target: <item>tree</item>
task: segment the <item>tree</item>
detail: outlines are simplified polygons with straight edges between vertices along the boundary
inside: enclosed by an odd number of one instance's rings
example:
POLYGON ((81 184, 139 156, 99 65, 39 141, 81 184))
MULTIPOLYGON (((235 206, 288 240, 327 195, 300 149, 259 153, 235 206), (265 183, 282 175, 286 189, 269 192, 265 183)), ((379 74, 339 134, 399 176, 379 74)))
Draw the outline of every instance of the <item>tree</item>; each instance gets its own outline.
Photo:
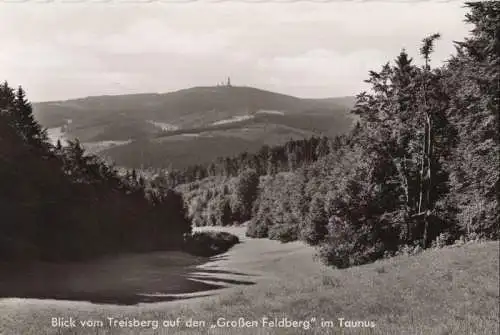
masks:
POLYGON ((10 260, 14 259, 58 261, 67 260, 82 260, 118 252, 175 249, 181 248, 186 234, 190 234, 191 226, 186 217, 183 198, 171 190, 161 189, 153 190, 147 199, 144 195, 144 186, 136 180, 137 175, 129 174, 131 180, 124 180, 113 167, 106 164, 96 156, 86 154, 78 140, 72 141, 66 146, 58 145, 55 149, 47 142, 39 125, 33 117, 31 106, 21 88, 15 92, 5 83, 0 86, 0 177, 1 181, 0 194, 1 213, 8 220, 0 220, 0 260, 10 260))
POLYGON ((19 86, 15 94, 15 126, 25 139, 29 143, 39 147, 47 142, 47 135, 45 130, 43 130, 34 117, 31 104, 27 101, 25 92, 23 88, 19 86))
POLYGON ((227 226, 232 224, 233 214, 231 208, 229 199, 225 197, 221 194, 216 200, 217 207, 216 211, 216 215, 217 225, 223 226, 227 226))
MULTIPOLYGON (((466 20, 475 25, 471 37, 457 44, 457 54, 443 67, 431 68, 431 57, 435 41, 440 37, 437 33, 424 39, 420 51, 424 61, 423 67, 415 66, 404 49, 396 59, 395 64, 386 63, 379 72, 370 71, 368 81, 372 90, 358 94, 354 112, 361 117, 351 133, 331 142, 329 154, 318 159, 323 145, 314 141, 301 141, 296 145, 301 149, 298 159, 304 168, 287 173, 270 169, 271 179, 262 183, 257 207, 248 232, 252 236, 267 236, 280 239, 293 237, 295 219, 299 202, 289 194, 298 194, 311 207, 301 228, 301 235, 313 235, 315 222, 325 222, 325 216, 331 219, 325 239, 320 242, 320 255, 328 264, 344 267, 370 262, 387 253, 392 254, 405 245, 417 243, 427 248, 433 239, 444 233, 451 242, 462 232, 497 239, 499 235, 498 195, 500 191, 498 126, 500 86, 500 4, 496 2, 467 3, 471 11, 466 20), (306 178, 303 198, 300 191, 291 187, 286 182, 303 172, 306 178), (321 212, 320 200, 324 201, 325 214, 321 212)), ((267 155, 280 163, 278 150, 275 156, 267 155)), ((288 158, 292 150, 286 146, 288 158)))
POLYGON ((259 182, 259 177, 256 171, 252 169, 248 169, 241 173, 241 174, 236 181, 234 188, 233 212, 237 214, 241 223, 250 219, 252 210, 253 204, 257 197, 259 182))
POLYGON ((324 239, 328 232, 327 226, 328 220, 327 214, 325 210, 325 204, 323 200, 323 196, 317 192, 313 197, 310 206, 309 211, 306 217, 305 225, 301 228, 301 239, 312 245, 316 245, 324 239))
POLYGON ((62 144, 60 140, 61 139, 58 139, 56 145, 55 149, 59 154, 62 150, 62 144))
POLYGON ((271 175, 275 175, 276 174, 278 170, 277 163, 277 156, 276 152, 273 148, 268 151, 267 160, 267 174, 271 175))
POLYGON ((16 99, 13 89, 8 85, 7 81, 4 81, 0 86, 0 109, 6 121, 11 122, 12 122, 11 115, 12 117, 13 111, 13 107, 15 103, 15 99, 16 99))
POLYGON ((429 87, 431 78, 430 55, 433 50, 434 41, 440 38, 440 34, 436 33, 424 39, 423 44, 420 50, 422 56, 424 57, 425 63, 423 71, 421 91, 421 104, 422 112, 425 116, 425 124, 423 149, 420 174, 420 186, 418 212, 416 215, 423 215, 425 224, 423 239, 423 248, 427 246, 427 238, 429 222, 429 218, 435 206, 431 200, 431 193, 433 189, 433 177, 435 168, 433 164, 434 136, 434 114, 435 112, 429 102, 429 87))
POLYGON ((391 182, 398 185, 397 190, 401 193, 399 202, 403 213, 397 217, 405 217, 406 224, 404 240, 411 240, 413 232, 420 236, 422 244, 426 246, 430 238, 444 228, 443 221, 450 221, 451 217, 443 218, 442 200, 450 193, 447 188, 448 174, 443 165, 449 158, 454 141, 454 128, 449 124, 446 113, 450 99, 443 85, 443 73, 438 69, 430 70, 430 57, 434 41, 439 37, 439 33, 424 39, 421 51, 426 64, 421 68, 412 65, 412 60, 403 49, 396 61, 396 66, 384 65, 381 72, 377 73, 372 70, 369 81, 375 94, 362 93, 358 97, 355 113, 359 114, 362 122, 354 132, 356 140, 371 151, 376 151, 390 158, 395 172, 391 182), (432 232, 429 232, 429 223, 433 222, 432 232), (423 223, 423 230, 419 229, 423 223))
POLYGON ((290 141, 285 144, 287 158, 288 168, 290 172, 292 172, 297 168, 298 162, 297 152, 297 148, 294 142, 290 141))
POLYGON ((500 3, 496 1, 490 2, 473 2, 465 4, 470 10, 466 17, 466 22, 473 25, 472 35, 461 42, 456 42, 457 55, 452 57, 445 68, 446 84, 452 96, 448 116, 458 132, 458 142, 450 165, 451 175, 452 201, 458 206, 457 214, 459 225, 465 234, 476 234, 492 238, 499 238, 499 226, 498 197, 500 193, 499 156, 499 135, 500 48, 499 34, 500 28, 500 3))
POLYGON ((328 155, 330 151, 330 141, 328 137, 324 136, 322 137, 321 137, 318 144, 316 148, 316 155, 319 159, 319 157, 323 157, 328 155))

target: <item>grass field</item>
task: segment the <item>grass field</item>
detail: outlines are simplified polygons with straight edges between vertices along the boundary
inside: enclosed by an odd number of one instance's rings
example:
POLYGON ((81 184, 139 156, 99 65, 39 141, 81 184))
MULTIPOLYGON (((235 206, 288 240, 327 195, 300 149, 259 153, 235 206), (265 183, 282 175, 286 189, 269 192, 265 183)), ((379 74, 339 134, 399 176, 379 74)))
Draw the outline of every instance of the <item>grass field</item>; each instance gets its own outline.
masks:
POLYGON ((298 242, 283 244, 265 239, 244 239, 244 228, 222 228, 241 237, 242 243, 235 246, 228 252, 205 264, 197 265, 198 277, 217 283, 220 277, 227 288, 206 292, 203 297, 133 306, 99 305, 83 302, 25 299, 0 299, 0 331, 1 335, 22 334, 255 334, 425 334, 435 335, 468 334, 498 334, 499 312, 499 242, 476 243, 463 246, 426 251, 416 256, 401 256, 367 265, 343 270, 330 269, 312 261, 313 250, 298 242), (79 325, 75 328, 52 327, 50 320, 55 317, 71 317, 78 321, 90 319, 104 322, 104 327, 85 328, 79 325), (159 322, 157 330, 153 323, 146 327, 122 327, 108 325, 108 317, 119 319, 154 320, 159 322), (306 322, 295 328, 262 327, 262 317, 311 322, 309 330, 306 322), (247 321, 258 321, 258 327, 209 327, 221 318, 232 321, 242 317, 247 321), (375 322, 374 328, 340 328, 338 318, 375 322), (182 322, 190 319, 206 322, 205 326, 187 328, 182 322), (180 318, 181 324, 163 324, 163 320, 174 320, 180 318), (230 285, 241 281, 255 282, 255 285, 230 285))

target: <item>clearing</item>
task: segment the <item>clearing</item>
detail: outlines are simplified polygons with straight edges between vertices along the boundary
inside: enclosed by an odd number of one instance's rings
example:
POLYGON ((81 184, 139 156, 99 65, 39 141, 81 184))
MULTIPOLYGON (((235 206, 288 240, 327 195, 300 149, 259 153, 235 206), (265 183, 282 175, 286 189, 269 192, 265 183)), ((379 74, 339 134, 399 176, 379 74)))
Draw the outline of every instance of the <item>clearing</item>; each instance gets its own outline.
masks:
POLYGON ((499 242, 476 243, 436 250, 428 250, 417 256, 401 256, 367 265, 343 270, 330 269, 312 261, 314 250, 299 242, 283 244, 265 239, 248 239, 244 237, 245 227, 217 228, 237 235, 243 240, 226 253, 215 257, 209 263, 201 264, 201 260, 176 253, 162 253, 100 262, 100 271, 96 264, 80 268, 80 283, 76 285, 73 277, 65 277, 77 287, 96 290, 95 286, 108 286, 118 290, 126 288, 126 280, 116 280, 136 275, 136 293, 150 285, 154 287, 151 301, 161 301, 160 297, 170 295, 168 301, 130 305, 93 304, 88 302, 8 298, 0 300, 0 334, 191 334, 390 334, 394 335, 497 334, 499 318, 499 242), (72 317, 75 321, 90 320, 102 321, 104 326, 65 328, 51 326, 51 318, 72 317), (374 328, 341 328, 339 319, 374 322, 374 328), (204 288, 190 288, 191 294, 180 294, 188 291, 183 285, 189 282, 228 288, 208 291, 204 288), (275 317, 281 320, 297 321, 297 327, 281 327, 271 324, 275 317), (109 326, 108 317, 123 320, 122 326, 109 326), (186 327, 184 321, 198 320, 202 325, 186 327), (158 328, 152 322, 142 327, 133 321, 158 321, 158 328), (180 319, 180 326, 162 322, 180 319), (262 327, 262 317, 268 317, 271 322, 262 327), (202 296, 189 299, 171 299, 194 295, 202 296))

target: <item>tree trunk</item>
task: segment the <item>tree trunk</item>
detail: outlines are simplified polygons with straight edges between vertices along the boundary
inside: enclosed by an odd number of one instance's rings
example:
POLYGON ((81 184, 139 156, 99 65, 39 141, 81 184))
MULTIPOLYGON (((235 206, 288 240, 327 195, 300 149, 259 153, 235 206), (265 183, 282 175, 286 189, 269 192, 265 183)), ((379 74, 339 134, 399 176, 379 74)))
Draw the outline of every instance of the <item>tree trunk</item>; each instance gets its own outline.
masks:
POLYGON ((429 216, 432 209, 431 203, 432 181, 432 144, 433 144, 432 137, 432 121, 430 112, 427 112, 426 117, 426 128, 427 132, 426 135, 427 139, 425 151, 426 166, 425 187, 425 212, 424 221, 425 221, 423 241, 423 247, 426 248, 427 246, 429 220, 429 216))
POLYGON ((427 181, 426 200, 428 209, 432 210, 432 203, 431 199, 432 187, 432 176, 434 167, 432 163, 433 153, 433 128, 432 120, 430 112, 427 116, 428 132, 428 142, 427 147, 428 151, 427 158, 427 178, 426 176, 427 181))
MULTIPOLYGON (((406 155, 404 157, 401 164, 397 163, 396 164, 397 169, 399 174, 404 192, 405 198, 405 209, 408 216, 411 217, 412 215, 412 207, 410 201, 409 192, 409 188, 407 175, 406 160, 406 155)), ((404 237, 405 242, 411 241, 412 236, 411 229, 412 229, 411 225, 410 220, 407 220, 406 230, 407 228, 405 239, 404 237)))
MULTIPOLYGON (((422 89, 423 91, 423 105, 425 112, 425 133, 423 147, 423 151, 420 174, 420 181, 419 208, 418 212, 424 216, 424 230, 422 244, 425 249, 427 246, 428 233, 429 223, 429 218, 431 209, 432 173, 433 166, 432 165, 432 146, 433 142, 432 125, 432 115, 429 109, 427 98, 426 83, 425 81, 427 76, 425 75, 422 89), (424 192, 425 194, 425 200, 424 197, 424 192)), ((426 59, 425 73, 428 74, 428 64, 426 59)))

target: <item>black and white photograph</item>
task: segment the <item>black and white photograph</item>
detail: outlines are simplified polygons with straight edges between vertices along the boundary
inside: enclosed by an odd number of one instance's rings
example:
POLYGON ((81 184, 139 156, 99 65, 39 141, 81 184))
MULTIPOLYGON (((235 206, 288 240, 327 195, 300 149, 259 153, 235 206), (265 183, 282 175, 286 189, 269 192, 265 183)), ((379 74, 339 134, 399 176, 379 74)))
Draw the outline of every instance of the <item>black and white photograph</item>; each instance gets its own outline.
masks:
POLYGON ((499 203, 500 195, 500 1, 348 0, 0 0, 0 335, 240 335, 350 335, 500 335, 500 226, 499 203))

